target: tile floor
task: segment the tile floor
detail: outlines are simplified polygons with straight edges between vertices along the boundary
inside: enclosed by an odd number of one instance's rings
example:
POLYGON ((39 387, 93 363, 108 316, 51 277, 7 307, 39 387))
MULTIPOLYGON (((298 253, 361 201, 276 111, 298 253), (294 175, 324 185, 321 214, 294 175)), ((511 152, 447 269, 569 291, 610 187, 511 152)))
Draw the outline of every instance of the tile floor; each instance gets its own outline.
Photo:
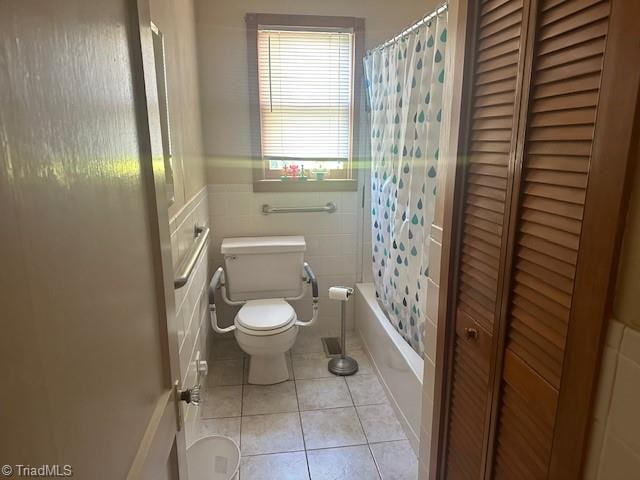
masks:
POLYGON ((233 338, 217 339, 213 346, 207 383, 201 408, 200 436, 215 433, 232 437, 240 446, 242 454, 239 480, 415 480, 417 476, 417 461, 409 443, 358 339, 352 336, 347 344, 352 348, 349 354, 358 360, 361 369, 356 375, 344 378, 335 376, 327 371, 327 360, 319 340, 304 339, 304 348, 296 348, 289 354, 291 375, 289 381, 270 386, 247 385, 248 362, 233 338))

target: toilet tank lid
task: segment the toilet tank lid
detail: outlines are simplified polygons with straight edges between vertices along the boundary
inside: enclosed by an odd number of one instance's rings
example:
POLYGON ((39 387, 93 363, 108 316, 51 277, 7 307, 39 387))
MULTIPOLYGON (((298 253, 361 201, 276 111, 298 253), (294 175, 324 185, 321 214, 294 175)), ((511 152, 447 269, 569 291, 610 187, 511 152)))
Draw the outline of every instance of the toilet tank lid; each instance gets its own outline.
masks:
POLYGON ((270 253, 297 252, 304 252, 306 249, 306 244, 303 236, 267 236, 263 237, 246 237, 224 238, 221 245, 221 254, 247 254, 270 253))

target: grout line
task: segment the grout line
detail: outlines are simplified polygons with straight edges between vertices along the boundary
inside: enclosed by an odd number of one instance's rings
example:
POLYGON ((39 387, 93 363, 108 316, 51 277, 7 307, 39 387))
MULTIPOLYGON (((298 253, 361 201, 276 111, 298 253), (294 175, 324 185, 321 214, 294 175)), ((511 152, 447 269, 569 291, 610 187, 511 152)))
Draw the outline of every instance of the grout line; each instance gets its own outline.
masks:
POLYGON ((311 478, 311 475, 307 450, 306 442, 304 432, 300 407, 300 402, 298 394, 297 384, 295 380, 295 377, 293 361, 293 355, 290 355, 291 363, 291 373, 294 378, 294 390, 296 397, 296 401, 298 408, 298 414, 304 450, 305 458, 307 469, 308 476, 311 478))
POLYGON ((353 444, 337 446, 327 447, 320 447, 307 450, 311 452, 312 452, 324 450, 328 450, 341 449, 353 447, 360 447, 368 445, 365 443, 356 443, 358 444, 353 444))
POLYGON ((347 383, 347 388, 351 397, 352 402, 354 405, 354 409, 356 413, 356 417, 357 417, 363 432, 363 435, 367 443, 366 444, 372 459, 374 462, 375 467, 379 477, 382 480, 382 474, 373 454, 369 440, 365 430, 357 408, 355 405, 355 401, 353 400, 353 396, 349 387, 348 383, 345 377, 345 383, 347 383))
POLYGON ((280 451, 276 452, 264 453, 245 455, 241 455, 242 458, 259 457, 263 456, 278 455, 293 453, 298 453, 305 452, 305 450, 289 450, 285 451, 280 451))
MULTIPOLYGON (((271 412, 269 413, 243 414, 236 416, 210 417, 201 417, 206 420, 221 419, 241 418, 248 417, 254 417, 270 415, 277 415, 297 413, 299 412, 301 413, 321 411, 326 411, 349 408, 354 408, 357 406, 352 404, 352 405, 343 406, 337 407, 330 407, 304 410, 271 412)), ((370 405, 357 405, 359 407, 362 406, 370 406, 385 405, 383 404, 372 404, 370 405)))
POLYGON ((307 412, 328 411, 341 409, 350 408, 355 408, 355 405, 352 403, 351 405, 335 407, 330 407, 320 408, 305 410, 301 410, 301 412, 307 412))
MULTIPOLYGON (((339 446, 327 447, 322 447, 305 450, 291 450, 276 452, 255 454, 245 455, 241 456, 245 458, 250 457, 255 457, 271 455, 288 454, 286 453, 312 452, 326 450, 332 450, 348 448, 353 447, 358 447, 367 446, 367 443, 359 443, 357 444, 352 444, 339 446)), ((376 444, 385 443, 393 443, 399 441, 393 441, 389 442, 376 442, 376 444)))
MULTIPOLYGON (((247 360, 243 354, 242 361, 243 366, 242 371, 242 378, 243 382, 240 387, 241 387, 241 397, 240 401, 241 403, 240 413, 241 411, 240 420, 240 438, 239 442, 240 454, 242 460, 242 437, 243 423, 242 418, 243 418, 242 414, 244 406, 243 404, 244 390, 244 376, 246 364, 247 360)), ((239 468, 238 475, 241 478, 241 473, 239 468)))

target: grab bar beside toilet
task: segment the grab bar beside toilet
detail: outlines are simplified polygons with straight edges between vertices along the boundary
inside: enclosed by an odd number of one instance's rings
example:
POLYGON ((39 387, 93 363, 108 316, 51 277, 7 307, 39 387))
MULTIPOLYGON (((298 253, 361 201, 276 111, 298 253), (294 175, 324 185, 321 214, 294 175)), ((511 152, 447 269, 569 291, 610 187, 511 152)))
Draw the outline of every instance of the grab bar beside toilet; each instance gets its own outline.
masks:
MULTIPOLYGON (((215 272, 210 281, 208 289, 208 296, 209 304, 208 306, 210 318, 210 323, 212 328, 216 333, 221 334, 235 330, 235 323, 227 327, 219 327, 217 316, 217 308, 215 304, 215 293, 217 289, 224 288, 225 282, 225 276, 223 267, 219 267, 215 272)), ((226 301, 226 296, 224 293, 223 297, 226 301)))
POLYGON ((174 289, 178 289, 186 285, 193 271, 197 261, 207 242, 210 231, 209 227, 196 225, 194 228, 194 234, 195 240, 194 242, 185 256, 178 266, 176 276, 174 280, 174 289))
POLYGON ((308 321, 302 321, 298 320, 295 325, 302 326, 309 326, 315 323, 317 319, 318 315, 319 293, 317 279, 309 264, 306 262, 304 262, 303 266, 306 282, 311 285, 312 293, 312 318, 308 321))
POLYGON ((337 205, 333 202, 329 202, 323 206, 299 207, 273 207, 267 204, 262 204, 262 213, 266 215, 268 214, 283 213, 311 213, 320 212, 333 213, 337 211, 337 205))
MULTIPOLYGON (((215 272, 210 281, 208 289, 209 310, 211 327, 215 332, 220 334, 230 332, 236 329, 235 324, 225 327, 218 326, 217 309, 215 302, 215 296, 216 290, 220 289, 225 303, 229 305, 242 305, 244 302, 231 301, 227 296, 226 291, 224 267, 219 267, 215 272)), ((303 267, 304 274, 303 281, 311 286, 312 296, 312 318, 308 321, 303 321, 297 320, 294 325, 301 326, 309 326, 315 323, 318 317, 319 301, 319 291, 316 276, 307 262, 304 262, 303 267)), ((302 298, 305 289, 303 288, 303 294, 294 299, 302 298)), ((289 297, 288 300, 293 300, 289 297)))

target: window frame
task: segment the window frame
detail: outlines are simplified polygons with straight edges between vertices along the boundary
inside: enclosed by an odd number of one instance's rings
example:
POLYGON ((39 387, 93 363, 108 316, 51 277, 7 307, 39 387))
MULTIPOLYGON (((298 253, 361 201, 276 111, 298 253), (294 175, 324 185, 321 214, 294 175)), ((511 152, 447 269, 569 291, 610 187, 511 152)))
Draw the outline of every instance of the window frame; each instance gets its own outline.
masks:
POLYGON ((358 187, 356 160, 361 158, 363 152, 359 134, 361 115, 361 91, 357 87, 362 86, 363 70, 362 62, 357 60, 364 58, 364 19, 355 17, 250 13, 245 16, 247 31, 247 45, 249 85, 250 118, 253 182, 253 192, 348 191, 357 191, 358 187), (320 181, 313 180, 284 182, 279 179, 269 178, 267 167, 268 160, 264 159, 262 151, 261 110, 260 112, 258 65, 258 28, 279 28, 320 29, 350 31, 353 35, 353 47, 351 107, 351 149, 346 170, 341 170, 348 178, 330 178, 320 181))

